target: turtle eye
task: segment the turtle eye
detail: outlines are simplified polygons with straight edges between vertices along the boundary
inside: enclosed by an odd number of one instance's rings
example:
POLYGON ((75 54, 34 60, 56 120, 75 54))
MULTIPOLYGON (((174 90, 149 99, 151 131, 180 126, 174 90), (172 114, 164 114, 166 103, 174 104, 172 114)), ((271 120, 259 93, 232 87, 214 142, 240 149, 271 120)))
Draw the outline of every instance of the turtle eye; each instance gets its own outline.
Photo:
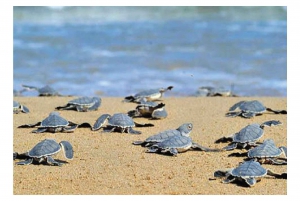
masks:
POLYGON ((192 124, 189 124, 188 127, 188 129, 192 129, 192 124))

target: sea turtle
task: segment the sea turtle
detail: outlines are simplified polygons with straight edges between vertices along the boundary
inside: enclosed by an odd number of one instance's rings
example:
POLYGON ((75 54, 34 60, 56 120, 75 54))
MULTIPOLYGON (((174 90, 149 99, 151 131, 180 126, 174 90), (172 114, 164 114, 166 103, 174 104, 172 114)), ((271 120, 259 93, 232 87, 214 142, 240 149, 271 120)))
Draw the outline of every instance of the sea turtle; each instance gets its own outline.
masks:
POLYGON ((153 119, 162 119, 167 117, 167 112, 165 109, 164 105, 166 104, 162 103, 159 104, 155 102, 151 102, 145 101, 147 102, 141 102, 135 109, 128 112, 128 115, 133 118, 136 117, 149 117, 153 119))
POLYGON ((152 146, 152 145, 163 141, 167 139, 168 138, 179 135, 188 136, 192 130, 193 125, 190 123, 185 123, 176 129, 169 129, 158 133, 147 138, 146 140, 142 141, 136 141, 132 143, 135 145, 140 145, 144 147, 148 147, 152 146))
POLYGON ((144 141, 137 141, 133 142, 134 145, 138 145, 147 146, 150 148, 145 152, 152 153, 156 152, 163 153, 169 153, 174 156, 177 156, 178 153, 187 151, 191 149, 205 151, 222 151, 217 149, 212 149, 204 147, 192 141, 192 140, 189 136, 191 132, 193 127, 192 123, 185 123, 175 130, 167 130, 160 133, 152 136, 148 138, 144 141))
POLYGON ((34 90, 38 91, 39 95, 37 96, 62 96, 62 95, 58 93, 58 92, 48 85, 45 86, 41 88, 35 87, 34 86, 22 85, 22 87, 23 87, 27 90, 34 90))
POLYGON ((227 146, 222 149, 226 150, 232 150, 238 147, 245 148, 247 148, 247 146, 257 146, 256 143, 263 135, 264 133, 264 127, 267 126, 278 125, 282 124, 280 121, 272 120, 259 124, 255 123, 248 125, 242 129, 238 132, 232 135, 227 137, 223 137, 215 141, 215 143, 226 142, 231 141, 231 143, 227 146))
POLYGON ((107 120, 108 120, 108 122, 106 128, 105 127, 104 132, 111 132, 119 130, 122 134, 123 132, 133 134, 141 134, 141 132, 139 131, 133 130, 133 127, 148 127, 155 126, 152 124, 139 124, 133 121, 133 119, 126 114, 122 113, 117 113, 113 115, 105 114, 101 115, 96 121, 92 128, 93 131, 98 130, 104 125, 107 120))
POLYGON ((279 147, 277 147, 272 139, 266 139, 262 144, 254 148, 249 150, 247 156, 248 154, 248 158, 254 158, 258 160, 258 162, 262 163, 273 164, 287 164, 287 148, 283 146, 279 147), (283 158, 279 158, 279 157, 282 153, 286 156, 283 158))
POLYGON ((20 112, 27 113, 29 113, 29 109, 25 106, 20 104, 19 102, 15 101, 13 101, 13 113, 16 114, 20 112))
POLYGON ((247 186, 253 187, 256 183, 256 182, 261 180, 261 178, 267 176, 267 175, 275 177, 275 178, 286 179, 287 175, 286 173, 280 174, 276 173, 261 166, 261 164, 254 160, 250 160, 242 163, 237 167, 235 168, 226 169, 222 170, 218 170, 214 172, 214 177, 225 177, 225 180, 223 180, 223 183, 230 183, 236 180, 246 182, 247 186))
POLYGON ((99 109, 98 108, 101 104, 101 98, 97 97, 88 97, 84 96, 86 97, 81 97, 74 99, 70 101, 64 106, 59 106, 54 109, 61 110, 75 110, 79 112, 84 112, 91 111, 99 109))
POLYGON ((22 154, 18 154, 17 152, 14 152, 14 159, 22 158, 26 158, 26 160, 25 161, 21 161, 16 163, 18 165, 28 165, 34 162, 40 163, 44 162, 47 164, 52 165, 56 165, 60 166, 64 163, 56 161, 52 157, 52 155, 54 155, 63 149, 64 154, 67 159, 73 159, 73 148, 69 141, 62 141, 58 143, 53 139, 45 139, 34 146, 31 150, 27 152, 22 154))
POLYGON ((217 87, 206 86, 202 86, 204 87, 199 87, 199 88, 196 93, 196 96, 207 97, 221 96, 224 97, 236 97, 238 96, 232 93, 232 89, 230 90, 226 89, 222 87, 217 87))
POLYGON ((229 111, 226 115, 226 117, 232 117, 241 116, 247 118, 251 118, 257 115, 260 115, 266 111, 268 111, 272 112, 276 114, 287 114, 287 111, 285 110, 274 110, 270 108, 266 108, 260 101, 256 100, 251 100, 253 101, 241 101, 235 104, 231 107, 230 106, 229 111), (237 108, 241 110, 237 112, 235 112, 233 111, 237 109, 237 108))
POLYGON ((42 122, 38 122, 34 124, 27 124, 19 126, 18 128, 32 128, 37 126, 39 128, 36 130, 31 131, 34 133, 51 132, 53 133, 58 132, 72 132, 78 127, 90 127, 90 125, 88 126, 84 123, 79 125, 72 122, 68 121, 62 117, 60 115, 58 112, 51 112, 48 117, 43 120, 42 122))
POLYGON ((138 102, 138 103, 142 101, 154 101, 159 99, 164 95, 162 94, 168 90, 170 90, 174 87, 172 86, 170 86, 166 88, 152 89, 145 90, 138 93, 133 96, 129 96, 125 97, 123 101, 126 102, 138 102))

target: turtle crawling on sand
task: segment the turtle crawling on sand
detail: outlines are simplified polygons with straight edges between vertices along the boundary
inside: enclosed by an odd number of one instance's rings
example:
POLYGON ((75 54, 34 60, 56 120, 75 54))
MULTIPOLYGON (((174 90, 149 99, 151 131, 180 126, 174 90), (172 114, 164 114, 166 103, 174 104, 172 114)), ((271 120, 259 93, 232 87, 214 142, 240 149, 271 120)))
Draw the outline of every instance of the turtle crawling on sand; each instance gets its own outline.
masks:
POLYGON ((261 178, 267 176, 267 175, 272 176, 279 179, 284 179, 288 178, 286 173, 279 174, 265 168, 261 166, 262 165, 254 160, 249 160, 251 161, 246 161, 241 164, 237 167, 233 168, 218 170, 214 172, 214 177, 220 178, 225 176, 225 180, 223 180, 223 183, 230 183, 234 181, 241 181, 246 183, 249 187, 253 187, 257 182, 261 180, 261 178))
POLYGON ((141 132, 139 131, 133 130, 133 127, 151 127, 155 125, 151 124, 139 124, 133 121, 133 119, 126 114, 122 113, 117 113, 113 115, 105 114, 101 115, 96 121, 92 128, 93 131, 98 130, 104 125, 107 120, 108 120, 106 128, 105 127, 104 132, 108 132, 119 131, 122 133, 137 134, 141 134, 141 132))
POLYGON ((97 97, 87 97, 83 96, 85 97, 80 97, 72 100, 68 102, 65 106, 59 106, 54 109, 61 110, 75 110, 79 112, 84 112, 97 110, 101 104, 101 98, 97 97))
POLYGON ((160 103, 145 101, 147 102, 142 101, 135 109, 136 110, 130 110, 128 113, 129 116, 133 118, 136 117, 143 117, 155 119, 161 119, 166 118, 168 114, 165 108, 165 104, 164 103, 160 103))
POLYGON ((140 103, 142 101, 155 101, 160 99, 163 95, 163 93, 167 91, 172 89, 173 87, 174 86, 170 86, 166 88, 152 89, 150 89, 142 91, 132 96, 129 96, 125 97, 123 101, 126 102, 133 102, 140 103))
POLYGON ((25 106, 16 101, 13 101, 13 112, 14 114, 18 114, 19 112, 28 113, 29 113, 29 109, 25 106))
POLYGON ((86 123, 81 124, 79 125, 69 121, 60 116, 61 115, 57 112, 51 112, 48 117, 43 120, 43 121, 35 123, 36 124, 27 124, 19 126, 18 128, 29 128, 38 127, 38 129, 37 130, 33 130, 32 133, 53 132, 51 133, 62 132, 72 132, 78 127, 90 127, 90 125, 86 123))
POLYGON ((23 158, 27 159, 25 161, 21 161, 16 163, 18 165, 28 165, 34 162, 41 163, 45 162, 46 164, 50 165, 54 165, 61 166, 63 163, 55 160, 51 157, 61 151, 61 148, 64 152, 64 156, 68 159, 73 159, 73 148, 71 144, 67 141, 62 141, 59 143, 52 139, 45 139, 34 146, 31 150, 27 152, 22 154, 18 154, 17 152, 14 152, 14 160, 19 158, 23 158))
POLYGON ((48 85, 45 86, 40 88, 34 86, 22 85, 24 88, 24 89, 28 91, 29 90, 35 90, 39 93, 38 96, 62 96, 62 95, 58 93, 58 92, 48 85))
POLYGON ((253 101, 241 101, 235 104, 231 107, 230 106, 229 111, 226 115, 226 117, 232 117, 241 116, 245 118, 251 118, 257 115, 260 115, 267 111, 274 112, 272 113, 279 114, 287 114, 287 111, 285 110, 274 110, 270 108, 265 107, 260 101, 256 100, 251 100, 253 101), (237 109, 240 109, 240 111, 235 112, 233 111, 237 109))

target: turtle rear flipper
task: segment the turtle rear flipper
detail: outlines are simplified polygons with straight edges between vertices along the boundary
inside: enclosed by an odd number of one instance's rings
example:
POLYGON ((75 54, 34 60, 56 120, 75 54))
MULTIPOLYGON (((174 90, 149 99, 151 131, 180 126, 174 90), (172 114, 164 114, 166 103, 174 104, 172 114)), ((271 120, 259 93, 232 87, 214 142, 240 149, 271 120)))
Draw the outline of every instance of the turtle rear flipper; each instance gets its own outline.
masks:
POLYGON ((18 165, 28 165, 32 163, 33 162, 33 158, 30 158, 24 161, 22 161, 15 163, 18 165))
POLYGON ((287 110, 274 110, 270 108, 266 108, 266 110, 272 112, 276 114, 287 114, 287 110))
POLYGON ((62 166, 63 163, 61 163, 55 160, 50 156, 47 156, 47 163, 51 165, 53 165, 62 166))
POLYGON ((191 149, 192 147, 192 149, 196 149, 207 152, 220 152, 225 150, 221 149, 213 149, 202 146, 197 143, 193 142, 192 145, 191 149))
POLYGON ((232 150, 236 148, 237 148, 237 143, 232 143, 227 146, 222 148, 222 149, 227 151, 232 150))

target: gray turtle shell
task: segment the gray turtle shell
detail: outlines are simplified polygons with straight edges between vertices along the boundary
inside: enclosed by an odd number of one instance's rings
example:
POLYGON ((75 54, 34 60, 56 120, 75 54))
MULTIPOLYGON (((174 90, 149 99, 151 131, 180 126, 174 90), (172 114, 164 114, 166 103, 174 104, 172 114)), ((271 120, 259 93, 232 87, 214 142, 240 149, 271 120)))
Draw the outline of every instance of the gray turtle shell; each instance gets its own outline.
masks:
POLYGON ((54 140, 50 139, 45 139, 34 146, 28 153, 28 154, 30 157, 39 158, 46 156, 52 155, 58 153, 61 149, 60 145, 54 140))
POLYGON ((180 133, 181 132, 175 129, 168 129, 170 130, 166 130, 158 133, 159 134, 153 135, 151 136, 146 139, 145 142, 161 142, 168 138, 178 135, 182 134, 180 133))
POLYGON ((14 109, 18 109, 20 107, 20 103, 16 101, 13 101, 13 107, 14 109))
POLYGON ((134 123, 133 119, 126 114, 121 113, 117 113, 115 114, 108 119, 108 125, 111 126, 118 127, 122 128, 135 127, 135 123, 134 123))
POLYGON ((178 152, 182 152, 187 150, 191 147, 193 142, 192 141, 190 137, 183 136, 179 135, 175 135, 177 136, 170 137, 165 140, 154 145, 152 145, 161 149, 177 148, 178 152))
POLYGON ((53 127, 66 126, 70 123, 68 121, 60 116, 58 112, 51 112, 47 118, 42 121, 40 127, 53 127))
POLYGON ((255 100, 251 101, 242 101, 236 104, 229 109, 229 111, 232 111, 238 108, 242 111, 247 113, 248 112, 255 113, 257 114, 262 113, 266 111, 266 107, 259 101, 255 100))
POLYGON ((250 142, 254 142, 261 138, 264 132, 264 131, 260 126, 259 124, 255 123, 247 126, 233 136, 233 142, 239 142, 243 143, 250 142))
POLYGON ((277 148, 273 140, 271 139, 266 139, 262 144, 248 151, 248 157, 251 158, 258 158, 271 157, 275 157, 279 156, 282 152, 279 148, 277 148))
POLYGON ((256 177, 261 177, 266 175, 267 174, 267 170, 260 165, 260 163, 253 160, 249 160, 251 161, 246 161, 244 162, 236 168, 233 169, 230 173, 232 176, 237 177, 245 178, 256 177))
POLYGON ((38 91, 40 95, 47 95, 45 96, 52 95, 58 95, 58 92, 51 87, 47 85, 41 88, 38 88, 38 91))
POLYGON ((84 106, 88 107, 92 106, 96 103, 99 102, 100 104, 101 99, 98 97, 88 97, 84 96, 86 97, 82 97, 69 101, 68 103, 70 104, 84 106))

